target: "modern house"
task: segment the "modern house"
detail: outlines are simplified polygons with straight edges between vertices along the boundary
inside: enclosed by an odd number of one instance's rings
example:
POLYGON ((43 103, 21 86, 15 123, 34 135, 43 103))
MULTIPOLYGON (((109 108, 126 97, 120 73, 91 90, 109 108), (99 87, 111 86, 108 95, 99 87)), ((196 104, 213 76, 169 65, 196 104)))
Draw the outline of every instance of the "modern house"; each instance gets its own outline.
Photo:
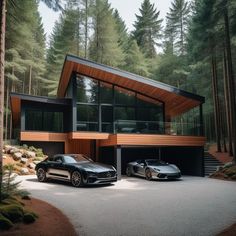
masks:
POLYGON ((117 169, 119 176, 124 173, 127 162, 137 159, 156 158, 178 165, 184 174, 204 176, 204 166, 203 157, 205 140, 202 127, 202 106, 205 98, 168 85, 127 72, 67 54, 63 67, 58 87, 57 98, 43 97, 11 93, 11 106, 14 130, 21 142, 43 148, 47 154, 64 153, 83 153, 95 160, 104 163, 113 164, 117 169))

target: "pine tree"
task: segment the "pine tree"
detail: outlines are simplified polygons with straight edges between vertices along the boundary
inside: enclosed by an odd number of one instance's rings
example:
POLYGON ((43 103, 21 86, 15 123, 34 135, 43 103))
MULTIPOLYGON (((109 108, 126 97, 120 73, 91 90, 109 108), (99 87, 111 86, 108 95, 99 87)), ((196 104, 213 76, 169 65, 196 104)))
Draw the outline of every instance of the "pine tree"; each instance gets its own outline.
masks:
POLYGON ((136 41, 134 40, 130 40, 127 51, 125 59, 125 64, 124 69, 133 73, 143 76, 147 76, 149 75, 147 61, 142 53, 139 48, 136 41))
POLYGON ((168 29, 169 31, 176 40, 175 41, 176 50, 179 54, 184 55, 186 52, 186 40, 188 28, 190 13, 190 4, 185 0, 175 0, 170 4, 172 5, 167 15, 168 23, 168 29))
POLYGON ((124 52, 127 49, 129 41, 129 34, 128 34, 126 25, 124 21, 119 14, 118 10, 116 9, 113 14, 113 16, 115 20, 116 26, 116 30, 118 34, 118 39, 119 37, 118 41, 119 45, 123 50, 124 52))
POLYGON ((84 51, 82 49, 81 29, 80 27, 79 20, 80 18, 78 5, 74 5, 73 0, 68 2, 66 7, 64 11, 60 16, 59 20, 55 24, 51 37, 49 45, 49 48, 47 52, 47 79, 43 81, 47 84, 47 86, 49 95, 55 95, 57 91, 58 83, 62 67, 64 60, 66 54, 74 54, 80 56, 84 55, 84 51))
POLYGON ((144 0, 139 11, 140 11, 140 15, 136 15, 136 20, 134 24, 135 29, 132 34, 133 34, 133 38, 137 41, 138 45, 147 58, 154 58, 156 55, 156 50, 155 48, 158 44, 159 46, 158 41, 161 37, 161 27, 162 19, 159 19, 159 17, 160 11, 156 11, 158 10, 154 7, 154 4, 151 4, 149 0, 144 0))
POLYGON ((89 52, 91 59, 98 62, 112 66, 117 67, 123 64, 124 55, 122 50, 119 44, 119 38, 118 33, 116 30, 116 23, 110 5, 107 0, 96 0, 94 11, 93 26, 94 33, 91 40, 89 52))

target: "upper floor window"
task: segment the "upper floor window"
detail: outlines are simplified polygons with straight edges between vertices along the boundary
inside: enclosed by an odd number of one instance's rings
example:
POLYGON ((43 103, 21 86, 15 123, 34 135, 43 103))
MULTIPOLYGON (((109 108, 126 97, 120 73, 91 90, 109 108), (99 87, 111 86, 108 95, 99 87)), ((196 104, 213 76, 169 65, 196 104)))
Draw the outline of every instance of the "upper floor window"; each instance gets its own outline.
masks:
POLYGON ((77 80, 77 102, 86 103, 98 103, 98 81, 92 79, 84 76, 79 76, 77 80))

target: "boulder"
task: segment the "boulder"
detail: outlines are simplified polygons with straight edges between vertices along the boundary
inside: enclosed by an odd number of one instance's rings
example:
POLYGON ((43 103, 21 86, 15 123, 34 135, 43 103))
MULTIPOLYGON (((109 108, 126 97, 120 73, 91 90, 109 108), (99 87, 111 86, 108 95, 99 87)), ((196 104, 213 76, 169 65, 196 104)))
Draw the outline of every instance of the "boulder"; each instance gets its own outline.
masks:
POLYGON ((17 152, 21 152, 20 151, 18 148, 14 147, 12 147, 9 152, 11 154, 13 154, 17 152))
POLYGON ((36 157, 36 153, 32 151, 26 151, 25 154, 27 158, 35 158, 36 157))
POLYGON ((10 151, 13 147, 9 145, 5 145, 4 147, 5 151, 5 153, 10 153, 10 151))
POLYGON ((13 155, 13 159, 16 161, 20 160, 22 157, 22 153, 18 152, 15 152, 13 155))
POLYGON ((42 161, 34 161, 32 162, 36 165, 42 161))
POLYGON ((24 164, 26 164, 28 160, 27 158, 21 158, 20 162, 24 164))
POLYGON ((28 168, 21 168, 20 170, 21 174, 24 174, 22 175, 27 174, 29 173, 29 172, 28 168))
POLYGON ((29 167, 31 169, 35 169, 35 165, 36 166, 34 163, 30 163, 26 166, 29 167))
POLYGON ((8 157, 5 155, 3 155, 3 159, 6 159, 8 157))

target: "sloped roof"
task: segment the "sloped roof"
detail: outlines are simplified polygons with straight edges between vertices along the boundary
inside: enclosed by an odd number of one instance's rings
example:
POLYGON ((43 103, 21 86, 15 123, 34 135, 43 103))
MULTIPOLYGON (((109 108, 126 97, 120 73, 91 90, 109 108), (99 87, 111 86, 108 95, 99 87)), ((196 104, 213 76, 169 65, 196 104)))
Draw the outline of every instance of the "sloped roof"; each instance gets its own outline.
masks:
POLYGON ((165 114, 172 117, 183 113, 201 104, 205 101, 204 97, 194 94, 160 82, 143 77, 138 75, 105 65, 100 64, 92 61, 75 56, 71 55, 67 55, 65 59, 59 83, 57 95, 62 99, 65 95, 66 89, 70 80, 72 73, 77 73, 82 75, 91 77, 101 81, 108 82, 140 93, 161 101, 165 104, 165 114))

